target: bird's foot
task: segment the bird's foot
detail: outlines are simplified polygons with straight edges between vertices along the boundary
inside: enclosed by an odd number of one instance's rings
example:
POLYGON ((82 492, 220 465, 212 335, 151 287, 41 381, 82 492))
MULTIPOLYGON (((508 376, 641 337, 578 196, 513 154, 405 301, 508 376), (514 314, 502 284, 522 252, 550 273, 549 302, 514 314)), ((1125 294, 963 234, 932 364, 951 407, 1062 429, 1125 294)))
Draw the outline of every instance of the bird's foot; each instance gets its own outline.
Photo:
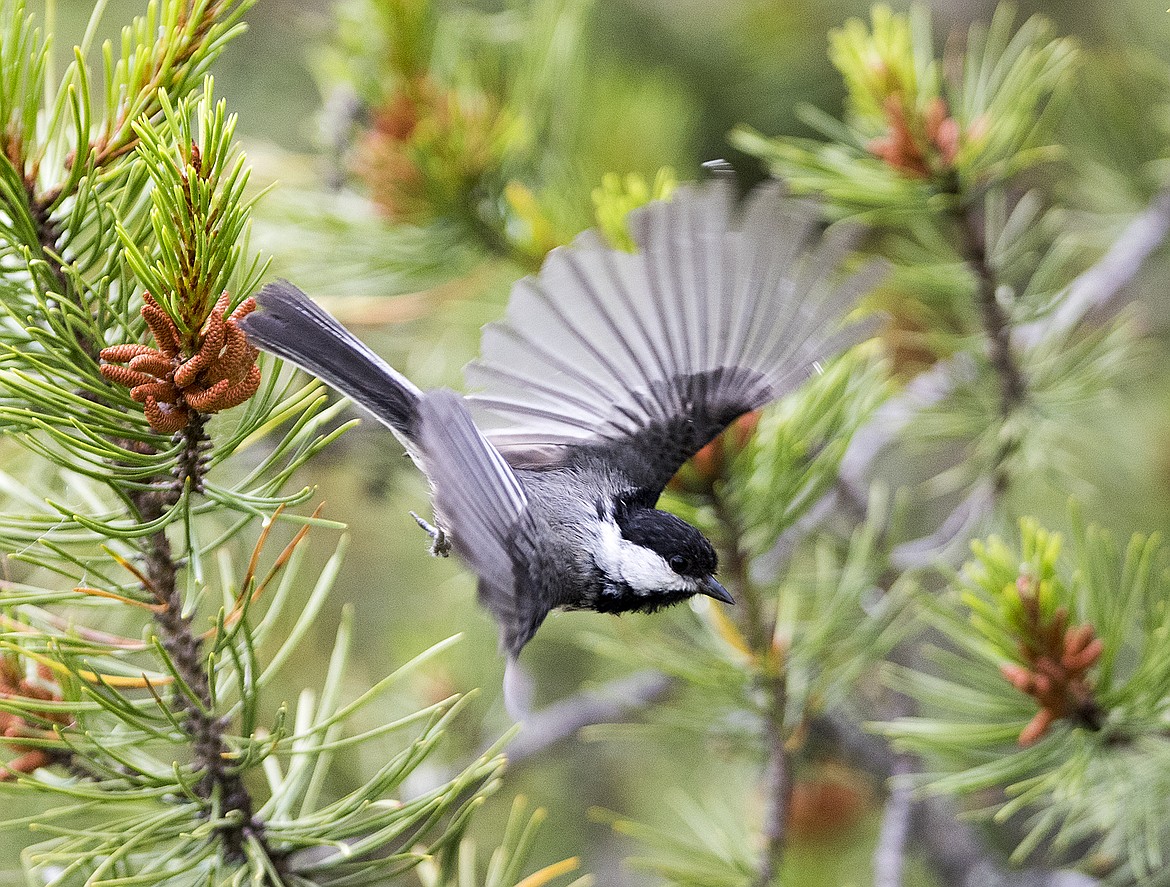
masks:
POLYGON ((433 557, 447 557, 451 550, 451 543, 443 530, 431 524, 411 510, 410 515, 431 540, 430 552, 433 557))

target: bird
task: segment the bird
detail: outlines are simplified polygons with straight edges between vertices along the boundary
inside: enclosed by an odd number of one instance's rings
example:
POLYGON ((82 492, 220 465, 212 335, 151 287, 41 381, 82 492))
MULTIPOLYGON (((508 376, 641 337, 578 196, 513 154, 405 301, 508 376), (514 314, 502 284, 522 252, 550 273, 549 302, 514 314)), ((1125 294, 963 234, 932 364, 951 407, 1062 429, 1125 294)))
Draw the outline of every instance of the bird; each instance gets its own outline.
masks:
POLYGON ((862 229, 841 222, 825 228, 817 202, 790 197, 778 182, 758 187, 739 205, 734 183, 717 180, 680 186, 670 200, 651 202, 627 217, 635 252, 615 248, 593 229, 549 253, 538 273, 515 283, 503 319, 483 328, 480 357, 467 366, 468 395, 441 388, 425 392, 380 358, 298 288, 284 280, 269 283, 255 296, 257 308, 240 323, 253 344, 299 366, 347 396, 389 427, 430 482, 435 526, 418 519, 433 536, 436 554, 452 550, 478 575, 478 598, 499 623, 501 647, 512 664, 552 610, 589 610, 603 613, 654 612, 700 594, 731 605, 733 598, 717 579, 717 550, 699 529, 656 505, 666 485, 685 462, 739 417, 789 394, 833 356, 872 335, 876 318, 851 316, 859 300, 877 285, 885 271, 875 259, 848 270, 862 229))

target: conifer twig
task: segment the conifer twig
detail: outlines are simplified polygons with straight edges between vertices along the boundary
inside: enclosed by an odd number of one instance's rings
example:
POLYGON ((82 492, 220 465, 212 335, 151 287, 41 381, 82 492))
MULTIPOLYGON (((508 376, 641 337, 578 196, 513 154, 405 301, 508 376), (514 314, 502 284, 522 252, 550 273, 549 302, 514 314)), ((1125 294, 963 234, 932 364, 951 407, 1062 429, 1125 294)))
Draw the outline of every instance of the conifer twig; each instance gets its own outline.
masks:
MULTIPOLYGON (((164 529, 146 537, 143 549, 145 576, 158 603, 163 606, 154 611, 161 642, 184 682, 198 696, 198 705, 184 699, 180 692, 175 698, 184 710, 184 726, 191 737, 197 767, 205 773, 199 792, 206 799, 216 798, 223 812, 241 814, 239 825, 221 831, 221 838, 231 858, 242 859, 245 840, 256 840, 263 846, 263 827, 253 819, 253 800, 239 776, 229 772, 224 763, 228 750, 223 737, 223 724, 213 716, 209 682, 201 641, 191 627, 191 617, 183 614, 182 600, 176 583, 179 567, 164 529)), ((201 487, 203 454, 206 446, 205 416, 193 411, 186 427, 179 432, 184 441, 174 478, 156 478, 156 489, 132 492, 130 496, 140 524, 156 521, 177 502, 185 486, 197 491, 201 487)), ((69 297, 72 288, 57 249, 60 235, 48 212, 49 195, 38 198, 29 190, 44 258, 63 296, 69 297)), ((85 338, 78 330, 78 345, 96 360, 99 343, 85 338)), ((155 448, 130 441, 117 441, 123 447, 153 453, 155 448)))
MULTIPOLYGON (((988 341, 991 365, 999 382, 999 420, 1005 423, 1027 397, 1027 383, 1014 351, 1010 318, 998 300, 998 278, 988 256, 983 217, 970 203, 970 195, 959 194, 957 188, 955 196, 960 202, 951 215, 958 233, 958 250, 975 279, 977 305, 984 333, 988 341)), ((1016 441, 1004 438, 995 457, 994 484, 997 495, 1005 490, 1009 480, 1004 463, 1016 446, 1016 441)))
POLYGON ((577 693, 553 703, 534 713, 524 723, 520 733, 510 744, 506 753, 510 767, 530 760, 546 750, 575 735, 584 728, 598 724, 615 723, 627 720, 638 711, 659 701, 671 691, 676 682, 664 673, 653 671, 641 671, 612 681, 594 690, 577 693))
MULTIPOLYGON (((219 836, 230 859, 243 860, 245 843, 258 844, 270 861, 276 859, 264 841, 262 824, 253 817, 254 802, 241 777, 226 766, 229 749, 224 738, 224 723, 214 715, 207 661, 199 634, 192 629, 192 616, 183 613, 183 599, 177 581, 180 567, 164 528, 144 537, 142 552, 145 583, 159 605, 154 611, 160 642, 194 700, 177 691, 174 699, 181 713, 183 727, 190 737, 196 769, 204 774, 196 790, 200 797, 218 808, 223 819, 239 814, 233 825, 220 829, 219 836)), ((172 477, 156 477, 151 488, 128 492, 139 524, 154 523, 179 502, 184 490, 201 491, 207 444, 206 416, 192 409, 185 425, 176 433, 182 444, 172 477)), ((68 273, 56 249, 60 235, 47 210, 57 195, 51 191, 37 198, 30 191, 45 257, 64 294, 68 294, 68 273)), ((137 138, 103 142, 108 150, 97 155, 97 164, 110 163, 139 142, 137 138)), ((152 445, 119 439, 118 446, 148 454, 158 452, 152 445)), ((96 358, 99 343, 79 338, 78 345, 96 358)), ((204 33, 214 17, 201 24, 198 33, 204 33)), ((211 10, 231 7, 231 2, 211 6, 211 10)), ((130 133, 128 121, 123 128, 130 133)))
POLYGON ((786 683, 783 674, 767 675, 765 681, 768 694, 768 710, 765 717, 765 726, 768 760, 764 783, 765 805, 763 832, 765 846, 755 884, 759 887, 770 887, 782 863, 787 837, 787 820, 793 792, 792 766, 783 729, 783 717, 786 700, 786 683))
MULTIPOLYGON (((1068 331, 1087 317, 1108 312, 1170 233, 1170 189, 1159 193, 1125 228, 1100 260, 1076 277, 1069 289, 1069 295, 1053 315, 1018 328, 1012 333, 1022 345, 1031 346, 1052 333, 1068 331)), ((842 465, 842 473, 854 486, 864 486, 865 473, 897 433, 908 424, 919 410, 943 400, 958 383, 969 377, 972 369, 967 361, 953 358, 940 361, 910 382, 904 391, 881 406, 870 423, 855 434, 842 465)))
MULTIPOLYGON (((1061 307, 1049 317, 1019 327, 1011 334, 1022 346, 1031 347, 1050 336, 1066 332, 1087 319, 1105 315, 1114 310, 1123 293, 1170 233, 1170 190, 1160 192, 1143 211, 1129 223, 1100 260, 1075 278, 1061 307)), ((873 467, 919 412, 946 399, 959 384, 969 379, 973 371, 971 363, 960 355, 940 361, 911 380, 904 389, 881 405, 870 421, 856 432, 841 463, 839 483, 831 494, 834 502, 830 512, 844 513, 849 519, 861 519, 867 506, 859 491, 867 487, 873 467)), ((900 546, 901 566, 918 566, 935 548, 909 543, 900 546)), ((986 500, 986 491, 975 490, 957 506, 968 509, 986 500)))
MULTIPOLYGON (((174 700, 191 741, 196 769, 203 774, 196 793, 216 809, 224 821, 235 820, 219 830, 219 838, 230 859, 241 861, 246 843, 257 845, 273 864, 276 858, 265 843, 262 824, 253 817, 253 800, 241 777, 227 767, 229 749, 224 737, 224 724, 214 713, 208 666, 201 639, 192 627, 192 616, 183 612, 183 598, 177 581, 180 569, 165 528, 144 537, 141 552, 143 569, 141 578, 159 606, 153 608, 160 641, 191 698, 177 690, 174 700)), ((138 524, 148 524, 159 520, 179 501, 185 490, 201 491, 208 439, 205 428, 206 416, 192 409, 185 425, 176 432, 182 444, 172 476, 155 477, 150 488, 127 491, 138 524)), ((64 194, 57 184, 38 194, 34 179, 26 182, 28 202, 43 257, 60 296, 79 304, 60 245, 63 235, 51 212, 64 194)), ((139 144, 130 126, 131 118, 117 120, 108 134, 98 138, 93 159, 95 170, 113 162, 139 144)), ((209 4, 188 43, 178 54, 177 63, 184 64, 195 56, 212 25, 235 4, 236 0, 209 4)), ((143 111, 148 117, 161 109, 156 80, 172 70, 160 68, 139 95, 148 103, 143 111)), ((76 344, 95 361, 102 343, 75 326, 76 344)), ((159 451, 153 445, 126 439, 112 441, 122 449, 152 456, 159 451)))
MULTIPOLYGON (((888 792, 881 825, 873 857, 874 887, 901 887, 915 808, 912 786, 905 778, 920 770, 920 763, 915 756, 905 753, 891 752, 887 777, 888 792)), ((881 701, 891 713, 910 715, 916 710, 912 699, 900 693, 884 695, 881 701)))
POLYGON ((892 785, 885 807, 874 857, 874 887, 901 887, 903 880, 903 872, 910 832, 914 804, 911 785, 898 779, 915 772, 915 761, 908 755, 896 755, 891 770, 892 785))
POLYGON ((1087 319, 1097 319, 1112 313, 1122 295, 1153 253, 1163 245, 1170 230, 1170 188, 1158 193, 1141 213, 1134 217, 1114 241, 1104 256, 1074 280, 1061 304, 1051 316, 1020 327, 1016 330, 1018 342, 1026 346, 1034 345, 1050 335, 1067 331, 1087 319))
POLYGON ((1001 418, 1006 419, 1026 397, 1027 384, 1014 352, 1010 319, 997 299, 998 282, 996 273, 989 261, 982 218, 970 205, 964 204, 953 214, 959 234, 958 240, 960 253, 975 277, 977 302, 985 334, 989 341, 992 365, 999 380, 1001 418))
MULTIPOLYGON (((953 804, 946 797, 926 796, 914 799, 910 813, 908 839, 922 850, 922 856, 931 867, 940 883, 955 887, 1092 887, 1100 883, 1097 879, 1077 872, 1039 868, 1009 869, 992 855, 971 824, 957 817, 953 804)), ((810 722, 810 733, 833 745, 847 761, 884 780, 898 773, 898 756, 881 737, 863 732, 855 721, 838 713, 826 713, 810 722)))
POLYGON ((787 840, 787 821, 793 787, 791 756, 788 750, 784 719, 787 702, 787 685, 784 667, 773 644, 774 616, 769 613, 750 577, 749 554, 744 548, 742 527, 731 503, 727 502, 717 484, 710 499, 721 533, 723 545, 723 567, 721 571, 732 595, 743 608, 742 622, 746 637, 756 661, 758 679, 764 692, 764 738, 767 756, 763 786, 765 807, 762 829, 764 845, 754 883, 758 887, 768 887, 779 873, 787 840))
MULTIPOLYGON (((183 717, 182 726, 191 739, 196 769, 204 773, 196 791, 202 799, 218 805, 222 818, 238 812, 238 821, 220 830, 219 837, 230 858, 242 861, 245 843, 254 842, 260 846, 270 861, 276 862, 276 856, 265 843, 263 824, 255 817, 253 798, 239 775, 230 771, 225 764, 230 751, 224 737, 224 722, 215 715, 202 639, 193 628, 191 615, 184 614, 182 597, 177 582, 179 567, 164 528, 146 537, 143 552, 146 581, 160 606, 155 612, 160 641, 184 684, 196 697, 193 701, 178 691, 174 697, 183 717)), ((196 489, 201 482, 202 466, 199 457, 205 441, 204 417, 194 412, 183 434, 185 439, 184 454, 196 454, 177 466, 186 473, 175 483, 161 483, 156 490, 133 492, 131 498, 141 523, 149 523, 160 519, 167 509, 175 505, 186 486, 196 489)))

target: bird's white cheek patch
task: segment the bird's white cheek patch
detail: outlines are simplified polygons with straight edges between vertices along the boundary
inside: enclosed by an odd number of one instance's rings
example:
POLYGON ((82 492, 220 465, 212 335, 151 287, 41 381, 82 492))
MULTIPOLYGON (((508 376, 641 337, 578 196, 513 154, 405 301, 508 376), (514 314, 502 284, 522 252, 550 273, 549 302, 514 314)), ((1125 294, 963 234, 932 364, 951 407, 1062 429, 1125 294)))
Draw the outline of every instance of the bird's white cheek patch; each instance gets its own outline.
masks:
POLYGON ((663 558, 649 549, 634 544, 623 538, 616 523, 607 521, 602 523, 596 557, 597 564, 608 576, 624 583, 637 593, 646 594, 664 591, 683 591, 690 588, 686 578, 674 572, 663 558))

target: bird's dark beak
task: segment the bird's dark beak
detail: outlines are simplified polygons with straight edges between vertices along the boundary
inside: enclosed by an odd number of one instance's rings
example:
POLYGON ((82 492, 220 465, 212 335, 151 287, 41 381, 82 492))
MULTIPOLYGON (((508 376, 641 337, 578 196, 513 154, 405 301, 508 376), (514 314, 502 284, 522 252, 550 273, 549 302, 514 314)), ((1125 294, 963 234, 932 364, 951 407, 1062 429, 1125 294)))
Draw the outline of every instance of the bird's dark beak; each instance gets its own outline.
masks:
POLYGON ((734 605, 735 601, 731 594, 712 576, 708 576, 703 582, 703 588, 701 593, 725 603, 734 605))

